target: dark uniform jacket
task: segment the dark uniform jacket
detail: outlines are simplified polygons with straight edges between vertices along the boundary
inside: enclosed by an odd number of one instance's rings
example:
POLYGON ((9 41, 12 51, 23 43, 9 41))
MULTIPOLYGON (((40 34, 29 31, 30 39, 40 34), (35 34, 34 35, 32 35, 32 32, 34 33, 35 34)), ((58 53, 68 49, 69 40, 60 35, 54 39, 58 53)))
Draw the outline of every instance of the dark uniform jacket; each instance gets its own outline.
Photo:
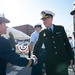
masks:
POLYGON ((6 68, 7 62, 9 62, 15 65, 22 66, 32 66, 33 64, 33 60, 31 60, 33 59, 29 60, 26 58, 19 57, 21 56, 19 55, 13 51, 9 40, 5 39, 5 38, 0 36, 0 75, 6 75, 6 68))
POLYGON ((38 41, 37 42, 35 45, 33 53, 35 53, 33 54, 37 56, 40 49, 42 45, 42 43, 44 43, 46 50, 46 61, 45 62, 47 67, 49 67, 48 70, 52 65, 52 67, 57 65, 61 63, 64 63, 69 64, 69 62, 72 58, 73 59, 71 47, 67 37, 66 33, 64 29, 64 27, 60 26, 58 26, 54 25, 54 28, 52 33, 49 32, 48 29, 44 29, 44 30, 40 32, 38 41))

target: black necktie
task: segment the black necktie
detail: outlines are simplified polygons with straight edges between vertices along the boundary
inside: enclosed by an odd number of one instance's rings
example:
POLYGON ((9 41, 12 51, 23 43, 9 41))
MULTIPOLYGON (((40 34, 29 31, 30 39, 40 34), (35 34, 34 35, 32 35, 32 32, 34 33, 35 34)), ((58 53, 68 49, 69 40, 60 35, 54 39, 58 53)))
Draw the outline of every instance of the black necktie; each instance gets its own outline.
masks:
POLYGON ((52 33, 52 29, 50 28, 48 29, 50 33, 52 33))

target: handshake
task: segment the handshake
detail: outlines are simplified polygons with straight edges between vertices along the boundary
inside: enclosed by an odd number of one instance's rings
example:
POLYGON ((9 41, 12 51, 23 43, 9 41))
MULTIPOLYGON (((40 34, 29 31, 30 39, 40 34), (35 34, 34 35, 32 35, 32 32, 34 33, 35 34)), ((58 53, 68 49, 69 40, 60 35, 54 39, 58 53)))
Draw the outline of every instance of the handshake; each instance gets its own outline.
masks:
POLYGON ((38 58, 34 55, 33 56, 32 54, 31 59, 33 59, 34 63, 35 66, 38 62, 38 58))

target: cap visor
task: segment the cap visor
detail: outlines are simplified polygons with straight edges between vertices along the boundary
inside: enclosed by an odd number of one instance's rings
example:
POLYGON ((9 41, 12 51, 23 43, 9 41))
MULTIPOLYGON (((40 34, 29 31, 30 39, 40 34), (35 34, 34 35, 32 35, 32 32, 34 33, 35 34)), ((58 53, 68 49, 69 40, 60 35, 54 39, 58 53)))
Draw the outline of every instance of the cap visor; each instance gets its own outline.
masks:
POLYGON ((4 17, 1 17, 0 20, 0 22, 10 23, 10 21, 4 17))
POLYGON ((9 23, 11 22, 8 20, 9 19, 4 18, 4 22, 9 23))
POLYGON ((42 20, 50 17, 44 17, 42 18, 40 19, 42 20))
POLYGON ((73 10, 73 12, 72 10, 70 14, 73 15, 75 14, 75 10, 73 10))

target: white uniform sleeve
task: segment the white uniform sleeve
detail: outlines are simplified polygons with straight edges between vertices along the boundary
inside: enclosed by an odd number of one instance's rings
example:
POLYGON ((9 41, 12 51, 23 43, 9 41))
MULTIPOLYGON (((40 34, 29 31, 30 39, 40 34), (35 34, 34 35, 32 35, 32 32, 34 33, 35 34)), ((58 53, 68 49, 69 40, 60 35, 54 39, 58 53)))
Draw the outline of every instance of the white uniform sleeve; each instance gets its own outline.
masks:
POLYGON ((30 38, 30 42, 34 42, 33 43, 36 41, 36 37, 33 33, 30 38))

